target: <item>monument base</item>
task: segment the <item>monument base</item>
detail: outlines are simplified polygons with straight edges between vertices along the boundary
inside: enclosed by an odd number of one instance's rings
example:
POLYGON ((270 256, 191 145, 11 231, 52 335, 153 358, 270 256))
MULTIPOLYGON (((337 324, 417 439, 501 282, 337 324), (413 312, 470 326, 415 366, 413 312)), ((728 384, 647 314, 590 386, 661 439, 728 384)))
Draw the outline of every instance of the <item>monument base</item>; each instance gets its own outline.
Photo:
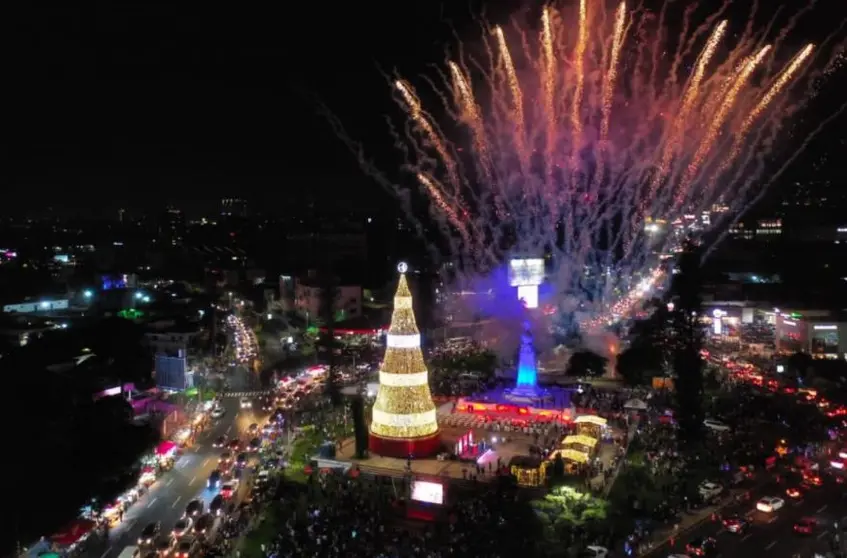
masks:
POLYGON ((442 446, 439 431, 433 434, 428 436, 416 438, 389 438, 380 436, 371 432, 369 435, 369 451, 374 454, 387 457, 392 457, 406 459, 410 457, 415 458, 423 458, 435 456, 442 450, 442 446))
POLYGON ((537 387, 538 386, 522 386, 511 389, 504 390, 503 395, 505 400, 513 402, 533 404, 538 403, 551 398, 551 395, 547 391, 537 387))

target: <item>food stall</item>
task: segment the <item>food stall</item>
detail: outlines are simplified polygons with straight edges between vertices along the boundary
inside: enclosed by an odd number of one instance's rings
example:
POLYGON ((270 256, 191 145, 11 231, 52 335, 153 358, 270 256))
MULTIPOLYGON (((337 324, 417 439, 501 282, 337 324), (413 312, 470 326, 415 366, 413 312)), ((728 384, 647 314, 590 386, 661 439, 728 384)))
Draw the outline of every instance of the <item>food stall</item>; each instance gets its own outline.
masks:
POLYGON ((156 451, 156 455, 160 467, 165 470, 170 469, 173 465, 179 447, 177 443, 173 441, 164 441, 157 446, 156 451))
POLYGON ((607 423, 606 419, 595 415, 581 415, 576 417, 575 421, 577 434, 589 436, 598 440, 603 438, 603 433, 606 427, 607 423))
POLYGON ((515 477, 517 484, 521 486, 532 487, 542 486, 546 481, 547 473, 547 469, 549 462, 536 457, 526 456, 514 456, 510 463, 510 472, 515 477))
POLYGON ((78 518, 67 525, 57 533, 50 538, 51 546, 51 550, 57 551, 60 550, 67 554, 71 553, 89 537, 94 531, 96 527, 96 523, 90 519, 78 518))

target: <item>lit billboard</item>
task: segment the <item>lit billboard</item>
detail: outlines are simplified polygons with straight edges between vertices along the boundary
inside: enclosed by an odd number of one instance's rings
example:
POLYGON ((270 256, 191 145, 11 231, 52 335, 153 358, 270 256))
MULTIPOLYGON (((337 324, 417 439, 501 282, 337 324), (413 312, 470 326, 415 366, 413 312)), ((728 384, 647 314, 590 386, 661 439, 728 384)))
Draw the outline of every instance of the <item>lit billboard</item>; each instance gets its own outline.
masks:
POLYGON ((543 283, 544 277, 544 260, 539 257, 534 259, 512 259, 509 263, 509 282, 512 287, 529 286, 537 286, 543 283))

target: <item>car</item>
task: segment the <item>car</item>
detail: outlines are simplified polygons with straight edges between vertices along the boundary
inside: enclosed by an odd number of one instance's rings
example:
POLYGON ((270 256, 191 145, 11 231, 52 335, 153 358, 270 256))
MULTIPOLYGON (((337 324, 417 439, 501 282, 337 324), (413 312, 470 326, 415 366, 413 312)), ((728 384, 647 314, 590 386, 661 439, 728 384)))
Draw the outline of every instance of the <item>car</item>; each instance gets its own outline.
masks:
POLYGON ((730 430, 729 426, 719 421, 711 419, 705 419, 702 424, 707 428, 716 432, 726 432, 730 430))
POLYGON ((163 557, 168 555, 171 551, 175 543, 176 538, 168 537, 161 536, 154 541, 153 547, 158 554, 163 557))
POLYGON ((799 489, 801 488, 794 487, 790 487, 786 489, 786 495, 791 498, 794 499, 798 499, 802 498, 803 494, 803 492, 799 489))
POLYGON ((271 457, 264 462, 264 466, 269 469, 274 469, 279 467, 280 465, 280 459, 276 457, 271 457))
POLYGON ((194 533, 197 535, 205 535, 212 527, 214 523, 214 516, 210 514, 204 514, 198 518, 194 526, 194 533))
POLYGON ((226 499, 232 498, 235 494, 236 484, 233 482, 226 482, 221 488, 221 496, 226 499))
POLYGON ((161 525, 158 521, 145 526, 140 535, 138 541, 138 546, 152 545, 161 531, 161 525))
POLYGON ((216 438, 214 442, 213 443, 213 447, 216 448, 222 448, 225 446, 226 442, 226 438, 225 436, 221 436, 217 438, 216 438))
POLYGON ((188 558, 197 552, 199 548, 199 544, 196 538, 189 536, 184 536, 179 539, 174 549, 174 556, 177 558, 188 558))
POLYGON ((240 408, 244 409, 248 409, 252 408, 252 403, 248 397, 242 397, 240 400, 240 408))
POLYGON ((204 504, 202 500, 198 499, 190 500, 185 509, 184 517, 189 517, 194 518, 202 514, 204 508, 204 504))
POLYGON ((219 462, 222 465, 231 463, 233 458, 232 455, 233 454, 229 451, 225 451, 220 455, 219 462))
POLYGON ((716 550, 717 543, 716 539, 709 537, 705 537, 692 540, 686 546, 686 553, 692 556, 705 557, 714 555, 716 550))
POLYGON ((248 454, 243 452, 237 456, 236 461, 236 466, 240 468, 242 468, 246 466, 249 459, 248 454))
POLYGON ((270 477, 270 472, 266 469, 261 469, 256 476, 254 481, 257 485, 261 485, 267 482, 270 477))
POLYGON ((215 516, 219 516, 222 515, 224 506, 224 499, 223 495, 219 494, 212 499, 209 505, 209 513, 215 516))
POLYGON ((607 548, 601 546, 593 545, 588 546, 580 552, 580 558, 607 558, 609 553, 607 548))
POLYGON ((241 450, 242 445, 241 441, 237 439, 232 439, 227 445, 228 449, 233 452, 237 452, 241 450))
POLYGON ((808 483, 813 486, 818 487, 822 486, 823 482, 820 476, 809 472, 803 474, 804 481, 808 483))
POLYGON ((269 423, 262 427, 261 432, 263 436, 270 436, 276 432, 276 430, 275 426, 273 422, 269 422, 269 423))
POLYGON ((723 492, 723 488, 721 485, 711 482, 706 481, 701 483, 698 489, 701 496, 706 500, 710 500, 718 496, 723 492))
POLYGON ((225 414, 225 409, 221 406, 216 406, 211 410, 210 414, 213 419, 218 419, 222 418, 225 414))
POLYGON ((251 435, 255 435, 259 430, 259 426, 257 423, 253 423, 248 426, 247 433, 251 435))
POLYGON ((172 532, 174 537, 178 538, 183 536, 189 533, 193 525, 193 520, 189 517, 184 517, 179 520, 175 524, 172 532))
POLYGON ((744 517, 737 515, 732 515, 724 518, 722 522, 727 531, 734 534, 742 534, 747 530, 749 523, 744 517))
POLYGON ((262 440, 259 438, 254 438, 249 441, 248 447, 249 451, 255 452, 260 450, 262 444, 262 440))
POLYGON ((270 420, 273 422, 279 422, 283 420, 285 415, 285 410, 281 407, 277 407, 271 415, 270 420))
POLYGON ((814 531, 817 525, 817 521, 813 518, 806 517, 800 519, 794 524, 793 529, 795 533, 807 535, 811 535, 814 531))
POLYGON ((214 490, 215 489, 219 488, 222 480, 222 472, 219 470, 214 470, 210 475, 207 482, 207 488, 214 490))
POLYGON ((764 497, 757 501, 756 505, 756 509, 762 512, 767 513, 771 513, 780 509, 784 506, 784 500, 780 498, 776 497, 764 497))

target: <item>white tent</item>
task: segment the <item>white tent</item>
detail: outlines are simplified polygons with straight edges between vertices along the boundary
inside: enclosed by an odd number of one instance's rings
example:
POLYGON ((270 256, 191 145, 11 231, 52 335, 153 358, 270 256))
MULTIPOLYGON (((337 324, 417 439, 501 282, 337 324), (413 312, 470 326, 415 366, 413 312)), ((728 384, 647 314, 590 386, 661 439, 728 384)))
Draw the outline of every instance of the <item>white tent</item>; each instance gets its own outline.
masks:
POLYGON ((629 410, 634 410, 643 411, 647 409, 647 404, 643 400, 637 399, 631 399, 624 404, 624 409, 629 410))

